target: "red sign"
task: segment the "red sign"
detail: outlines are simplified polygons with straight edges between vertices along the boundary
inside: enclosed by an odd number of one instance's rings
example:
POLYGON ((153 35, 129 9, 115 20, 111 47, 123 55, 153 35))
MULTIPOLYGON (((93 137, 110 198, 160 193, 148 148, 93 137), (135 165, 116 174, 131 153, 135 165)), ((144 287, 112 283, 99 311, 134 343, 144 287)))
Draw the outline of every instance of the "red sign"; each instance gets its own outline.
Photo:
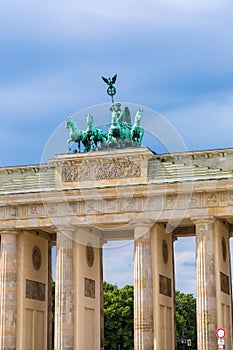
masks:
POLYGON ((216 331, 216 337, 219 338, 224 338, 226 336, 226 332, 224 328, 218 328, 216 331))

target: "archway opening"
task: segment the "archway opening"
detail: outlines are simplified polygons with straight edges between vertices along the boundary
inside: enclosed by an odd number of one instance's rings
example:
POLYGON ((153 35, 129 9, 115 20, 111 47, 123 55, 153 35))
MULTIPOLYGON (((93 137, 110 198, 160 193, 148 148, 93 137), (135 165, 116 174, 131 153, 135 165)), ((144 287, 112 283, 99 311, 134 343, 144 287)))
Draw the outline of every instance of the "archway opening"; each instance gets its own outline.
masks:
POLYGON ((110 241, 103 246, 103 268, 104 290, 104 348, 108 350, 117 349, 125 349, 134 350, 134 319, 133 315, 134 309, 134 290, 133 286, 134 270, 133 265, 134 267, 134 242, 132 241, 110 241))
POLYGON ((176 335, 177 349, 188 349, 196 349, 197 340, 196 311, 196 249, 195 236, 190 237, 179 237, 174 244, 174 268, 175 272, 176 308, 176 335))

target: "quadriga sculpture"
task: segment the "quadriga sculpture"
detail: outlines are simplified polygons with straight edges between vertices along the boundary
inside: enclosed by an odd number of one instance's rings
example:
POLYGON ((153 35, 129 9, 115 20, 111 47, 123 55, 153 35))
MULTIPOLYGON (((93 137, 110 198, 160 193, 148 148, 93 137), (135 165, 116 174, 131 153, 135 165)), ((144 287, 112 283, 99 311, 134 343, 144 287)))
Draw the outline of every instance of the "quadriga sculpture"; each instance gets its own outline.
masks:
POLYGON ((118 148, 135 147, 139 147, 141 146, 144 130, 141 125, 142 110, 138 110, 136 114, 133 126, 130 122, 130 113, 127 106, 122 113, 120 102, 111 107, 112 115, 111 125, 110 126, 107 134, 94 126, 94 119, 92 115, 88 114, 87 117, 87 128, 84 132, 78 128, 76 122, 71 118, 66 118, 66 126, 70 131, 70 137, 67 142, 68 151, 71 151, 71 146, 72 142, 76 142, 78 146, 77 152, 81 152, 81 142, 85 152, 103 150, 109 150, 118 148))

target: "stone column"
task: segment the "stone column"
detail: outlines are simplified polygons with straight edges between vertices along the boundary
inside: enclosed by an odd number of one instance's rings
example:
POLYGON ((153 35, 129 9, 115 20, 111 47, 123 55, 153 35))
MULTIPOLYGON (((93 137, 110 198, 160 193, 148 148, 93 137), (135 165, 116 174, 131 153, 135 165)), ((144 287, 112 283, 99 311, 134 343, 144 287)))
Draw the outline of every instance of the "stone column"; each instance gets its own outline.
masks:
POLYGON ((134 350, 153 350, 154 348, 153 316, 153 300, 152 277, 152 267, 151 244, 151 236, 150 227, 144 228, 146 227, 142 225, 135 228, 135 243, 134 262, 134 350))
POLYGON ((1 240, 0 263, 0 349, 5 350, 11 350, 16 349, 16 336, 17 304, 17 231, 1 231, 1 240))
POLYGON ((100 349, 103 350, 104 348, 104 303, 103 284, 103 256, 102 245, 99 249, 100 253, 99 260, 100 258, 100 349))
POLYGON ((196 279, 197 283, 196 290, 197 314, 197 346, 198 350, 205 350, 216 349, 217 345, 215 332, 217 327, 217 315, 216 292, 215 250, 215 244, 214 229, 215 222, 213 218, 211 218, 194 220, 196 227, 196 279))
POLYGON ((47 333, 47 348, 48 350, 52 350, 53 349, 52 344, 53 331, 52 326, 52 285, 53 280, 52 275, 52 248, 54 244, 50 241, 48 243, 48 308, 47 333))
POLYGON ((57 239, 56 274, 55 307, 55 350, 74 350, 74 298, 73 265, 73 248, 72 231, 70 227, 66 227, 60 229, 57 233, 57 239))

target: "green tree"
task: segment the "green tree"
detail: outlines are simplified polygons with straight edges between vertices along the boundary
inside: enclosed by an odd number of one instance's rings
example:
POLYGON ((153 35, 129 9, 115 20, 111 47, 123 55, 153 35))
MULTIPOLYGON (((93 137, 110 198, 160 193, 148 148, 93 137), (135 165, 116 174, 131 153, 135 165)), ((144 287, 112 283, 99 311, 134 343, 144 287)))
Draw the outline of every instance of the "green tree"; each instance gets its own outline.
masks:
POLYGON ((190 349, 196 349, 197 340, 196 325, 196 300, 192 294, 186 294, 181 292, 177 290, 176 293, 176 334, 178 343, 179 345, 179 341, 182 337, 182 333, 183 331, 187 339, 191 339, 192 345, 190 349))
POLYGON ((105 350, 116 350, 121 349, 134 350, 133 335, 133 286, 126 285, 121 289, 114 285, 104 282, 104 332, 105 338, 104 342, 105 350))
MULTIPOLYGON (((133 286, 126 285, 121 289, 114 285, 104 282, 104 334, 105 338, 104 342, 105 346, 105 350, 118 350, 120 344, 120 349, 134 350, 134 344, 133 337, 134 339, 133 327, 134 318, 133 316, 134 290, 133 286)), ((196 328, 196 300, 192 294, 186 294, 176 290, 176 332, 177 340, 182 339, 182 333, 183 331, 187 339, 191 339, 192 343, 191 348, 185 348, 191 350, 196 348, 197 339, 196 328)), ((52 285, 53 303, 53 315, 52 319, 54 324, 55 287, 54 280, 52 285)))

